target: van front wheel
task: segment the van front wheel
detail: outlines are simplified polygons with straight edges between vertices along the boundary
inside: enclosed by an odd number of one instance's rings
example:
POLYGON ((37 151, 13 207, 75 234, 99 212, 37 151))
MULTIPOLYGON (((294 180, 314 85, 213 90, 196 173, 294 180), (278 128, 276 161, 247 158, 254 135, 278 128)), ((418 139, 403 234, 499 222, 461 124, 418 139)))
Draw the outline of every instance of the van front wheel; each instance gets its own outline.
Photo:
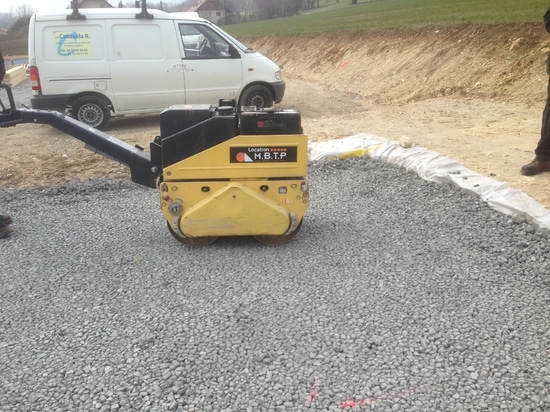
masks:
POLYGON ((100 130, 104 130, 110 119, 110 109, 101 98, 90 96, 77 99, 72 106, 72 117, 85 124, 100 130))
POLYGON ((273 106, 273 98, 271 92, 264 86, 259 85, 255 85, 248 88, 244 91, 241 97, 240 103, 240 107, 247 106, 253 106, 258 109, 269 108, 273 106))

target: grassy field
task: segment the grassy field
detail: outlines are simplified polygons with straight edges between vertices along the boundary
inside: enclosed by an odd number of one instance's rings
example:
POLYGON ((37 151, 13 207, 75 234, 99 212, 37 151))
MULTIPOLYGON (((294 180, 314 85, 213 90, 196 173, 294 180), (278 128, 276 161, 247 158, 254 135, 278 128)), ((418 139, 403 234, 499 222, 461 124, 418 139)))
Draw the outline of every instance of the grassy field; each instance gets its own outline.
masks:
POLYGON ((224 26, 225 30, 234 36, 282 34, 296 34, 366 30, 376 28, 407 28, 431 25, 453 25, 467 23, 485 24, 490 23, 507 23, 542 22, 542 18, 550 3, 546 0, 359 0, 357 5, 351 7, 349 0, 341 0, 337 3, 333 0, 326 0, 319 3, 323 6, 313 12, 286 18, 224 26))

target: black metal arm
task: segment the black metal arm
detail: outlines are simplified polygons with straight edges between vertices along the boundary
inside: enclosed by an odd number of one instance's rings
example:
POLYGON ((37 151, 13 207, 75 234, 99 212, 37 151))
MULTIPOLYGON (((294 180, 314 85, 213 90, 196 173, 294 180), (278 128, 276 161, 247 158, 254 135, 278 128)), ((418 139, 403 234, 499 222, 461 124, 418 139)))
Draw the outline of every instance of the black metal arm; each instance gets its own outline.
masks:
POLYGON ((135 183, 152 188, 156 188, 156 181, 159 171, 153 172, 150 154, 146 152, 141 148, 133 146, 123 141, 84 124, 70 117, 55 111, 48 111, 28 109, 16 109, 11 88, 5 84, 0 84, 0 89, 6 89, 10 105, 9 109, 3 106, 0 115, 0 127, 8 127, 23 123, 38 124, 47 124, 84 142, 87 148, 105 157, 119 162, 129 167, 131 172, 131 180, 135 183))

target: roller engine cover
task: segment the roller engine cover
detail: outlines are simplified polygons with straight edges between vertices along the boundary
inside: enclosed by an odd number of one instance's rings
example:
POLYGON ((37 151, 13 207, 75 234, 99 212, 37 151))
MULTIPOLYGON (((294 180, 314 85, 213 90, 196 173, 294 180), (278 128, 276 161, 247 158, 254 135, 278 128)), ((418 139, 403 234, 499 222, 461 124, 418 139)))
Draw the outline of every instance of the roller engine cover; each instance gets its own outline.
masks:
POLYGON ((159 185, 161 207, 166 218, 171 233, 177 240, 189 245, 200 245, 209 243, 220 236, 253 236, 262 243, 273 244, 283 243, 293 238, 301 228, 303 216, 309 201, 309 184, 306 179, 307 169, 307 137, 302 132, 300 114, 295 111, 280 111, 272 110, 236 112, 235 107, 221 106, 217 109, 209 106, 174 106, 161 113, 161 133, 151 144, 151 163, 161 171, 159 185))

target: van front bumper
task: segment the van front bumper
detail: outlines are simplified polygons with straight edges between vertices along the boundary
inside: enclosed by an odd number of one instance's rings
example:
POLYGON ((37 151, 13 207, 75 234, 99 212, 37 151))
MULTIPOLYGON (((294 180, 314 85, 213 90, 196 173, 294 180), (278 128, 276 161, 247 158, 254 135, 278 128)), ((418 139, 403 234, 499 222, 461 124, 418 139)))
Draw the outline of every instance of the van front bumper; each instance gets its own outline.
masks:
POLYGON ((284 80, 280 80, 282 81, 271 83, 273 90, 274 103, 279 103, 283 100, 286 85, 284 80))
POLYGON ((64 95, 33 96, 30 100, 31 106, 32 109, 41 110, 48 110, 57 111, 63 113, 65 112, 69 101, 70 95, 64 95))

